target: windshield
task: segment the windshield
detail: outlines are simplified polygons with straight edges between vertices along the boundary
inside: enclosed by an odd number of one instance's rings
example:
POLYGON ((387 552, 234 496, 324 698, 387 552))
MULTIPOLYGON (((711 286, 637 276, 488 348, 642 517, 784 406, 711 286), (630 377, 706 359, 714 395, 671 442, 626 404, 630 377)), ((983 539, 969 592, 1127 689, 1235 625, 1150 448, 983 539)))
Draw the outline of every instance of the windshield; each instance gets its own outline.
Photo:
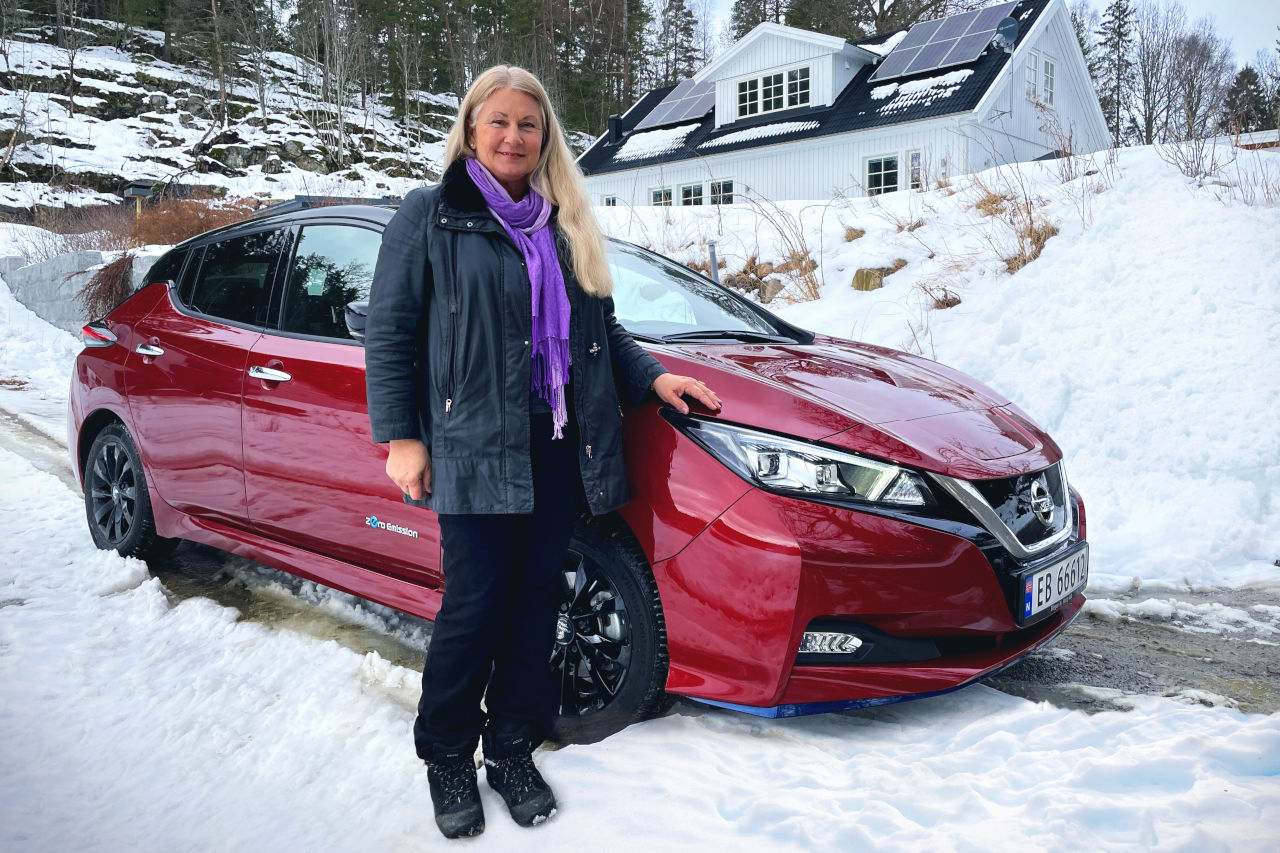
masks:
MULTIPOLYGON (((635 247, 610 241, 608 260, 614 283, 615 316, 631 334, 657 339, 675 335, 688 339, 698 338, 702 333, 742 332, 747 336, 778 336, 780 331, 732 294, 679 265, 659 258, 635 247)), ((733 337, 721 334, 709 337, 724 339, 733 337)))

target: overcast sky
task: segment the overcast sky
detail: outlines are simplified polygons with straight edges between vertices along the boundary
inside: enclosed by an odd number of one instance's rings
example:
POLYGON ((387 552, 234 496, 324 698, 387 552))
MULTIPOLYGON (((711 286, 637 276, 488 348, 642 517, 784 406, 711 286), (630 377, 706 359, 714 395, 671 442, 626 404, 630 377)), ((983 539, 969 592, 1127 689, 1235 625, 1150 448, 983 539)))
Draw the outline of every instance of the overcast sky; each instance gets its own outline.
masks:
MULTIPOLYGON (((1206 16, 1212 16, 1220 33, 1231 40, 1238 65, 1252 62, 1257 51, 1264 48, 1274 50, 1276 40, 1280 35, 1276 28, 1280 23, 1280 4, 1274 0, 1181 0, 1191 20, 1206 16)), ((727 21, 734 0, 708 0, 712 16, 720 21, 727 21)), ((1093 6, 1101 10, 1107 6, 1107 0, 1090 0, 1093 6)), ((692 6, 700 5, 698 0, 693 0, 692 6)))

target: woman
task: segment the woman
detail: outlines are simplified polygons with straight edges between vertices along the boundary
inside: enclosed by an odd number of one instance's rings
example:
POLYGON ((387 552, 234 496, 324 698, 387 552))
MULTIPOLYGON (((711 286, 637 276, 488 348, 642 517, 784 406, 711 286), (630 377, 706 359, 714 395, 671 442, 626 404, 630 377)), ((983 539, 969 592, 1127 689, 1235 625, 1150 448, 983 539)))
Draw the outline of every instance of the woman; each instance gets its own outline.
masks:
POLYGON ((523 68, 498 66, 481 73, 463 100, 446 146, 446 170, 439 185, 410 192, 385 230, 370 297, 365 346, 369 409, 374 441, 390 445, 386 471, 411 503, 432 507, 439 516, 446 587, 424 667, 423 690, 414 730, 417 753, 426 763, 437 824, 447 838, 479 834, 484 826, 473 756, 482 739, 487 779, 520 825, 536 825, 554 812, 555 798, 532 762, 532 751, 550 732, 556 710, 555 684, 549 668, 563 564, 577 505, 601 515, 628 501, 615 374, 634 404, 652 389, 658 398, 686 413, 685 394, 717 410, 718 396, 690 377, 672 375, 632 340, 615 319, 604 245, 582 181, 543 86, 523 68))

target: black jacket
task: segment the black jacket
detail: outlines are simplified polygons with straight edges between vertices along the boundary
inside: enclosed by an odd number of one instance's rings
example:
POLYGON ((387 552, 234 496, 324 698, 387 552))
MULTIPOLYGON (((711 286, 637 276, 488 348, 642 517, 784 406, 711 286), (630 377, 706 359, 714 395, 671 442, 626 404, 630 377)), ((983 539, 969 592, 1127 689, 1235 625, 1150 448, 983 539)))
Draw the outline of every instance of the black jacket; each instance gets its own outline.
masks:
MULTIPOLYGON (((375 443, 406 438, 422 438, 431 456, 431 492, 421 504, 441 513, 529 513, 533 508, 529 426, 531 355, 531 287, 521 254, 491 214, 461 160, 448 168, 439 185, 410 191, 385 230, 370 294, 365 342, 368 407, 375 443)), ((590 298, 577 284, 563 239, 556 240, 571 307, 570 346, 572 390, 580 438, 578 461, 584 489, 592 514, 606 513, 629 500, 623 457, 618 386, 638 405, 654 379, 666 370, 615 321, 612 298, 590 298)))

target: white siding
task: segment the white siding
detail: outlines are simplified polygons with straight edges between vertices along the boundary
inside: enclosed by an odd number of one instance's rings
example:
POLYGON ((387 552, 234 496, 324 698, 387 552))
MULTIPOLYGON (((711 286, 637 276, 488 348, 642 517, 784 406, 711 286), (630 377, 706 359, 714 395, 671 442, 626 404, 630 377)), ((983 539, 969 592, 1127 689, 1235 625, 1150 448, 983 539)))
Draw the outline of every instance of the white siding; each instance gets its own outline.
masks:
POLYGON ((831 54, 829 49, 809 42, 777 35, 766 35, 753 43, 750 49, 733 58, 717 69, 715 74, 718 79, 739 77, 777 67, 797 64, 831 54))
POLYGON ((981 106, 976 124, 972 125, 971 168, 976 171, 1003 162, 1032 160, 1060 148, 1057 133, 1070 134, 1074 153, 1088 153, 1107 147, 1109 140, 1101 112, 1064 4, 1054 1, 1039 19, 1030 39, 1023 42, 1014 55, 1011 68, 1006 69, 981 106), (1055 65, 1054 106, 1040 107, 1026 96, 1026 73, 1029 57, 1033 53, 1040 61, 1037 70, 1038 87, 1043 88, 1043 59, 1049 58, 1055 65))
POLYGON ((967 141, 955 118, 901 125, 870 131, 759 147, 750 150, 711 155, 669 165, 587 177, 587 183, 593 204, 600 204, 604 195, 616 196, 619 204, 649 205, 651 189, 700 182, 704 185, 704 199, 709 200, 711 180, 731 179, 737 192, 776 201, 799 199, 829 199, 838 194, 862 195, 867 158, 893 154, 899 157, 899 186, 908 187, 908 152, 920 150, 926 179, 934 180, 943 173, 954 174, 966 171, 967 141))

